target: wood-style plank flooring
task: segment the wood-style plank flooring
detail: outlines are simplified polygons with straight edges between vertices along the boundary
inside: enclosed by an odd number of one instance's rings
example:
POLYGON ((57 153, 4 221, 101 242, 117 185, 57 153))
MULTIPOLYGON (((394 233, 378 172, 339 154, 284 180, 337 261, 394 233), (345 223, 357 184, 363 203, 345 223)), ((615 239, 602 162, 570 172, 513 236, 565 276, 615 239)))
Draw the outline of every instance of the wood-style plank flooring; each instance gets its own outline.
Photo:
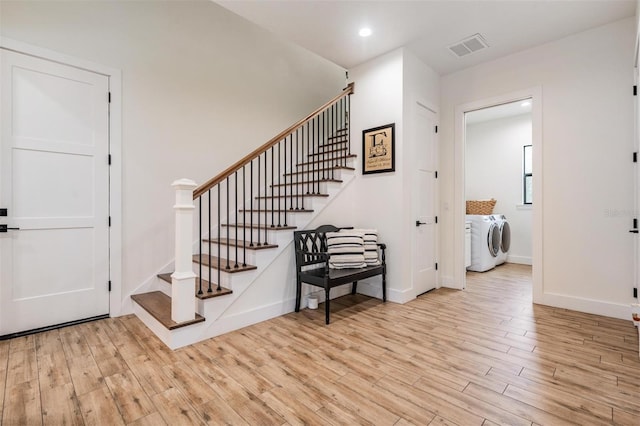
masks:
POLYGON ((487 274, 469 273, 467 291, 435 290, 403 306, 361 296, 346 296, 332 304, 332 323, 325 327, 323 309, 290 314, 172 352, 165 347, 135 316, 114 318, 0 342, 0 417, 3 425, 109 425, 214 424, 250 425, 349 424, 395 425, 566 425, 640 425, 640 368, 637 331, 630 322, 531 304, 530 267, 506 264, 487 274))

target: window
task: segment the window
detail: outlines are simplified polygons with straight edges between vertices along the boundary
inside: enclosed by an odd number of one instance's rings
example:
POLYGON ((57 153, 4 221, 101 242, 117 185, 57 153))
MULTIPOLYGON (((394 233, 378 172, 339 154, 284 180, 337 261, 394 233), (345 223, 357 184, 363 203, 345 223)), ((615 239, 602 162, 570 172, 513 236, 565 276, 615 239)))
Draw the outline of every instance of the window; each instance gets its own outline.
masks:
POLYGON ((533 189, 532 184, 532 145, 525 145, 523 152, 523 204, 532 204, 532 193, 533 189))

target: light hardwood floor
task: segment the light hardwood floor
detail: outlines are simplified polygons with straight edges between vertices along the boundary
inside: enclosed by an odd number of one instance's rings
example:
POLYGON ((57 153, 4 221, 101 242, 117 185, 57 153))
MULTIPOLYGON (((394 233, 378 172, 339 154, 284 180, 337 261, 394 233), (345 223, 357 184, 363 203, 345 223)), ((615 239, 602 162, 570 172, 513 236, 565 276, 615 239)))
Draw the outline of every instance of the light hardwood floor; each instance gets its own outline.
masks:
POLYGON ((323 309, 290 314, 173 352, 168 350, 135 316, 115 318, 0 342, 0 416, 3 425, 71 424, 136 425, 228 424, 243 425, 318 424, 431 425, 563 425, 640 424, 640 368, 637 333, 631 322, 540 306, 531 304, 530 267, 506 264, 487 274, 469 273, 467 291, 436 290, 403 306, 361 296, 347 296, 332 304, 332 323, 325 327, 323 309))

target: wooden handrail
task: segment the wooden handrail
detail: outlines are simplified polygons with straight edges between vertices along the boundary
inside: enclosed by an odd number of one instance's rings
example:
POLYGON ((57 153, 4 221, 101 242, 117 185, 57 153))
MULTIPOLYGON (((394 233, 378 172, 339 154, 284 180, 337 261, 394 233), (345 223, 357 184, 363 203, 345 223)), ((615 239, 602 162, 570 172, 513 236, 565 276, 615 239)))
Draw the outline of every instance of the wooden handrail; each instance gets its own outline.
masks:
POLYGON ((303 119, 297 122, 277 135, 267 142, 244 157, 222 172, 195 189, 193 193, 193 198, 196 199, 213 187, 221 182, 241 168, 278 143, 284 138, 296 130, 301 127, 327 108, 342 98, 354 93, 354 83, 352 82, 338 95, 311 113, 303 119))

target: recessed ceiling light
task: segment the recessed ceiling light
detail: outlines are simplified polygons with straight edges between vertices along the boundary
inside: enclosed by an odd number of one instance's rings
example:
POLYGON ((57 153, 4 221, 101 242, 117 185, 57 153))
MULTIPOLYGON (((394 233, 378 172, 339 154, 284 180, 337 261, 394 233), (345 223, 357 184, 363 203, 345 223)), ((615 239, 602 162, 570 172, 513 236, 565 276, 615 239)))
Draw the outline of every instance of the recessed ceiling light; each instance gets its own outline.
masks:
POLYGON ((372 34, 372 30, 370 28, 364 27, 359 30, 359 35, 362 37, 367 37, 371 35, 372 34))
POLYGON ((531 102, 529 101, 525 101, 521 103, 521 107, 527 107, 531 105, 531 102))

